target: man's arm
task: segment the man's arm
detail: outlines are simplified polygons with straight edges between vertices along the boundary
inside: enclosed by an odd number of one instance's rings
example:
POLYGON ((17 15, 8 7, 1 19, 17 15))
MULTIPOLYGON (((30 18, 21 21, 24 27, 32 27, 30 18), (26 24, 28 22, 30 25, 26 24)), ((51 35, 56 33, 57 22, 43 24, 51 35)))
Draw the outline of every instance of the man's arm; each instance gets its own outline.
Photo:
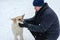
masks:
POLYGON ((51 25, 54 21, 55 19, 53 15, 46 15, 41 22, 41 24, 39 25, 28 24, 28 27, 27 27, 30 31, 37 32, 43 32, 47 31, 47 29, 51 27, 51 25))

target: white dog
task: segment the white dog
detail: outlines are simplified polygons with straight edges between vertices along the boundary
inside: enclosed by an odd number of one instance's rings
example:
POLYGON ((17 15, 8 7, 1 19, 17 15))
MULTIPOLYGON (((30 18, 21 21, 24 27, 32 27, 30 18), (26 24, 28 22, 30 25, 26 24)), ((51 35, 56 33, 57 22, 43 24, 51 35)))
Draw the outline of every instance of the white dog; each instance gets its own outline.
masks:
POLYGON ((13 23, 12 26, 12 30, 15 36, 15 40, 18 40, 18 36, 19 36, 20 39, 19 40, 24 40, 23 39, 23 27, 22 29, 19 25, 19 23, 23 24, 24 18, 23 20, 24 15, 22 16, 17 16, 17 17, 12 19, 13 23))

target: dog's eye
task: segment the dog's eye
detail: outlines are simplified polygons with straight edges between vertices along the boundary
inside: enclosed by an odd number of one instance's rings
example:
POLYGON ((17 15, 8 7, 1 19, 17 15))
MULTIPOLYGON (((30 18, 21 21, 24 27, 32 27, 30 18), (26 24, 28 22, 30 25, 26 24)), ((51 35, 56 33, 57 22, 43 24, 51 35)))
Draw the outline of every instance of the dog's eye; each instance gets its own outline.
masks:
POLYGON ((17 19, 20 21, 22 19, 17 19))

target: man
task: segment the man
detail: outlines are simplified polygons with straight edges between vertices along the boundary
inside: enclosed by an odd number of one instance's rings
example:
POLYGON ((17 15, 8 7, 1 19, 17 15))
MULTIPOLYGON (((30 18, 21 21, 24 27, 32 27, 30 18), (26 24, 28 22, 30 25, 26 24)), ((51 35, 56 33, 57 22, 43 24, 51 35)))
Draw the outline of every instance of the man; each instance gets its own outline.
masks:
POLYGON ((22 27, 27 27, 33 35, 35 38, 35 40, 57 40, 57 39, 59 35, 59 23, 58 18, 54 11, 49 7, 47 3, 44 3, 44 0, 34 0, 33 3, 34 9, 35 7, 36 12, 35 16, 33 18, 27 19, 24 21, 24 24, 18 24, 22 27))

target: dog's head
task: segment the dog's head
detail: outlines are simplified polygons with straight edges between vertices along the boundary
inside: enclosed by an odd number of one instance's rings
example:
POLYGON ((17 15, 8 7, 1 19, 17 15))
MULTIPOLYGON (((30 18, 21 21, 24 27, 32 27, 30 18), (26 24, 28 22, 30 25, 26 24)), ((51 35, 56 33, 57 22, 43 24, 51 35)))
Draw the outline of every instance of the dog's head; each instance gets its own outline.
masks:
POLYGON ((14 18, 12 18, 12 20, 14 24, 19 24, 19 23, 23 24, 24 18, 23 20, 24 16, 23 14, 22 16, 18 16, 14 18))

